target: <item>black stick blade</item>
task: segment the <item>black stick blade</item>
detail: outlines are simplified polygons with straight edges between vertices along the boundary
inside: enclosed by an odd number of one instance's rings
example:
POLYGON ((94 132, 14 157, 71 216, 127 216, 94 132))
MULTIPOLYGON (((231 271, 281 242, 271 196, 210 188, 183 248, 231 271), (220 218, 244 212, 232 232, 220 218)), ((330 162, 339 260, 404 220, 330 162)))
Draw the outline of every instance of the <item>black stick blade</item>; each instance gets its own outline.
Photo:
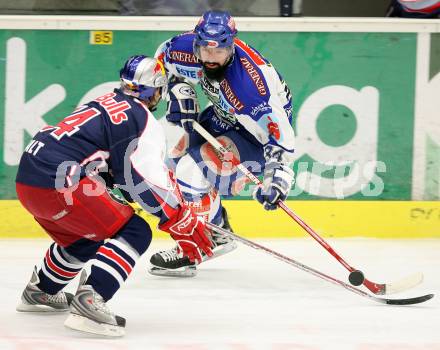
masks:
POLYGON ((425 302, 433 298, 435 294, 429 294, 421 296, 412 298, 404 299, 383 299, 386 300, 386 304, 393 305, 406 305, 417 304, 425 302))

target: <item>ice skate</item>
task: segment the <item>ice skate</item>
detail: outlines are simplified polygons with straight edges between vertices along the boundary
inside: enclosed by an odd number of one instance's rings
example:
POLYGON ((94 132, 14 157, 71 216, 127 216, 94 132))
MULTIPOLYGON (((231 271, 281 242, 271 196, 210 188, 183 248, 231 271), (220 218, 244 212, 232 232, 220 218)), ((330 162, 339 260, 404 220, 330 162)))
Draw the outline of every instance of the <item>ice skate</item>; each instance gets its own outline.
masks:
POLYGON ((69 305, 73 298, 72 294, 61 291, 54 295, 49 294, 44 292, 37 287, 37 285, 40 281, 37 272, 37 268, 35 267, 28 284, 22 294, 21 298, 21 302, 16 308, 17 311, 22 312, 63 312, 69 310, 69 305))
POLYGON ((153 255, 150 259, 150 267, 148 271, 153 275, 161 276, 178 277, 194 277, 197 273, 196 267, 195 263, 191 263, 188 257, 184 256, 183 255, 179 247, 177 245, 171 249, 158 252, 153 255))
MULTIPOLYGON (((237 244, 231 237, 223 235, 217 232, 213 231, 212 230, 212 234, 211 238, 214 246, 213 249, 213 256, 209 258, 208 256, 204 255, 204 261, 212 259, 223 255, 232 251, 237 248, 237 244)), ((230 225, 226 209, 223 206, 222 211, 222 224, 219 226, 226 230, 231 231, 229 232, 234 232, 230 225)))
MULTIPOLYGON (((161 251, 153 255, 150 259, 150 264, 149 273, 153 275, 173 277, 194 277, 197 273, 197 268, 195 263, 191 263, 188 258, 182 254, 178 246, 176 246, 169 250, 161 251)), ((203 261, 209 260, 221 256, 234 250, 237 246, 236 242, 232 239, 216 232, 212 232, 211 240, 213 244, 213 256, 209 257, 203 254, 203 261)), ((223 207, 222 212, 223 223, 221 227, 226 229, 232 231, 228 218, 226 210, 223 207)))
POLYGON ((125 319, 112 313, 101 296, 89 285, 80 285, 77 292, 72 301, 70 308, 70 314, 64 324, 67 327, 78 331, 112 337, 119 337, 125 335, 125 319))

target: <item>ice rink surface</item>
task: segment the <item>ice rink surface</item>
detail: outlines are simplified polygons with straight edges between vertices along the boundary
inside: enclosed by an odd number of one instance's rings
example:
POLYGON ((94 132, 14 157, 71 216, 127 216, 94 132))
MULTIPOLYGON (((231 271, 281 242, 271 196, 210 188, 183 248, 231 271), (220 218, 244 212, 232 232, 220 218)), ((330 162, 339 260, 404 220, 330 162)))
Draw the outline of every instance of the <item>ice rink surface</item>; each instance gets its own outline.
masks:
MULTIPOLYGON (((126 336, 118 339, 107 339, 74 332, 63 327, 66 314, 47 315, 18 313, 14 309, 31 274, 34 264, 40 264, 50 240, 0 240, 1 256, 0 305, 2 312, 0 320, 0 349, 33 350, 121 350, 130 349, 195 350, 222 349, 238 350, 259 349, 286 350, 342 349, 369 350, 429 350, 440 349, 440 240, 404 240, 338 239, 328 240, 334 249, 352 265, 364 271, 366 277, 375 282, 389 282, 421 270, 425 275, 425 280, 420 286, 394 297, 408 297, 431 293, 437 294, 433 299, 423 304, 408 306, 386 306, 357 295, 279 261, 263 253, 241 245, 234 252, 203 264, 197 277, 186 279, 161 278, 149 275, 146 270, 149 257, 158 249, 171 247, 172 241, 155 241, 136 267, 126 284, 109 304, 113 311, 127 319, 126 336)), ((261 244, 285 254, 305 264, 345 281, 348 275, 344 268, 309 236, 301 239, 281 240, 256 240, 261 244)), ((78 282, 76 278, 66 290, 74 292, 78 282)))

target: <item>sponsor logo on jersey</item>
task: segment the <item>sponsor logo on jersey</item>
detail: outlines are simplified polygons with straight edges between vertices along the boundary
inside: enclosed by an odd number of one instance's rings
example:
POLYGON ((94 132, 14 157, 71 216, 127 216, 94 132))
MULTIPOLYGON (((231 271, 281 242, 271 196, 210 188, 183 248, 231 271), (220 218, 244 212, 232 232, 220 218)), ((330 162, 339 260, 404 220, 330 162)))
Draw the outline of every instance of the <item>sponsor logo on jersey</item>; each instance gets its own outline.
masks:
POLYGON ((204 91, 212 95, 218 95, 219 93, 219 89, 214 86, 204 77, 200 82, 204 91))
POLYGON ((263 96, 266 95, 266 89, 263 81, 260 75, 253 65, 252 64, 246 57, 241 57, 240 60, 243 66, 253 82, 257 88, 259 94, 263 96))
POLYGON ((222 110, 216 106, 214 108, 216 112, 216 113, 212 118, 212 120, 216 127, 215 129, 218 131, 227 131, 237 123, 237 119, 234 114, 229 114, 222 110), (221 130, 217 129, 220 128, 221 130))
POLYGON ((194 54, 186 52, 174 50, 170 52, 170 56, 171 60, 178 62, 187 63, 198 63, 198 61, 194 54))
POLYGON ((114 98, 117 94, 112 92, 97 98, 95 101, 99 103, 105 110, 109 116, 112 123, 118 125, 127 120, 128 118, 127 114, 124 111, 131 109, 131 107, 127 101, 123 101, 117 102, 114 98))
POLYGON ((235 110, 240 111, 242 110, 244 106, 242 102, 239 100, 232 90, 229 84, 226 79, 223 79, 220 83, 220 85, 223 89, 223 93, 225 97, 229 102, 235 109, 235 110))
POLYGON ((220 89, 216 86, 211 83, 205 76, 200 81, 203 91, 207 97, 212 103, 214 106, 215 113, 215 117, 219 119, 219 123, 226 123, 229 125, 234 125, 237 121, 234 115, 235 111, 234 107, 230 104, 223 93, 220 93, 220 89))
POLYGON ((177 72, 181 75, 192 79, 199 79, 199 74, 200 69, 196 68, 192 69, 188 68, 187 67, 183 68, 180 66, 176 65, 175 67, 177 72))
POLYGON ((271 109, 270 105, 266 102, 265 101, 260 104, 256 106, 253 106, 250 112, 251 117, 252 116, 256 116, 258 113, 266 111, 271 109))

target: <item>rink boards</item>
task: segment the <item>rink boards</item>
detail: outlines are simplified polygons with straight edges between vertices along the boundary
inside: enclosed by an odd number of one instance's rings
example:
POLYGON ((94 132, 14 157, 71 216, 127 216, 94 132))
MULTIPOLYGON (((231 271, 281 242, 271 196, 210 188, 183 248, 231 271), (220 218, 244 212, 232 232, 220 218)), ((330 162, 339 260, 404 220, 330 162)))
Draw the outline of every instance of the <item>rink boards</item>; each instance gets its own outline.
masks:
MULTIPOLYGON (((237 22, 240 38, 254 47, 276 67, 291 90, 293 98, 293 124, 296 136, 294 158, 295 183, 289 198, 299 200, 332 199, 367 200, 440 200, 440 125, 438 121, 438 92, 440 88, 440 26, 437 21, 374 19, 239 18, 237 22)), ((181 32, 193 28, 198 18, 143 17, 129 18, 73 16, 0 16, 0 87, 0 138, 0 199, 16 199, 14 183, 20 158, 31 137, 46 125, 54 125, 78 106, 108 92, 119 85, 118 72, 127 57, 138 53, 153 54, 160 43, 181 32), (109 41, 97 40, 99 35, 108 37, 109 41)), ((156 118, 163 120, 167 104, 162 103, 155 113, 156 118)), ((240 192, 241 199, 252 200, 252 191, 240 192)), ((198 95, 202 107, 206 105, 207 99, 199 88, 198 95)), ((189 70, 181 74, 189 77, 197 72, 189 70)), ((167 132, 167 139, 175 137, 176 132, 167 132)), ((257 113, 263 105, 258 106, 250 113, 257 113)))
MULTIPOLYGON (((296 181, 288 204, 301 218, 323 237, 352 237, 407 238, 440 237, 440 128, 437 104, 440 87, 440 22, 433 20, 322 18, 237 18, 241 38, 248 42, 274 63, 294 93, 296 143, 295 164, 296 181)), ((14 182, 20 157, 32 134, 45 125, 56 123, 78 105, 118 85, 116 73, 128 55, 141 52, 153 53, 161 42, 176 34, 193 28, 198 18, 186 17, 146 17, 30 16, 0 16, 0 56, 5 58, 0 64, 0 84, 5 87, 0 92, 0 237, 45 237, 44 232, 16 201, 14 182), (98 42, 97 35, 111 35, 110 42, 98 42), (29 108, 31 104, 41 107, 29 108)), ((274 213, 264 211, 252 198, 252 190, 241 192, 241 200, 225 201, 235 232, 248 237, 303 237, 308 235, 280 209, 274 213)), ((164 114, 163 104, 156 113, 158 118, 164 114)), ((154 228, 157 222, 151 216, 147 219, 154 228)), ((165 234, 155 232, 156 237, 165 238, 165 234)))
MULTIPOLYGON (((440 238, 440 202, 431 201, 297 201, 287 201, 290 208, 318 233, 324 237, 364 237, 387 238, 440 238)), ((231 200, 223 202, 228 210, 231 223, 236 233, 248 237, 283 238, 306 236, 308 234, 280 209, 274 212, 265 212, 257 202, 246 200, 231 200)), ((45 233, 28 213, 22 208, 17 200, 0 200, 0 238, 19 238, 45 237, 45 233)), ((167 235, 156 230, 157 218, 138 211, 152 226, 155 238, 166 238, 167 235)))

